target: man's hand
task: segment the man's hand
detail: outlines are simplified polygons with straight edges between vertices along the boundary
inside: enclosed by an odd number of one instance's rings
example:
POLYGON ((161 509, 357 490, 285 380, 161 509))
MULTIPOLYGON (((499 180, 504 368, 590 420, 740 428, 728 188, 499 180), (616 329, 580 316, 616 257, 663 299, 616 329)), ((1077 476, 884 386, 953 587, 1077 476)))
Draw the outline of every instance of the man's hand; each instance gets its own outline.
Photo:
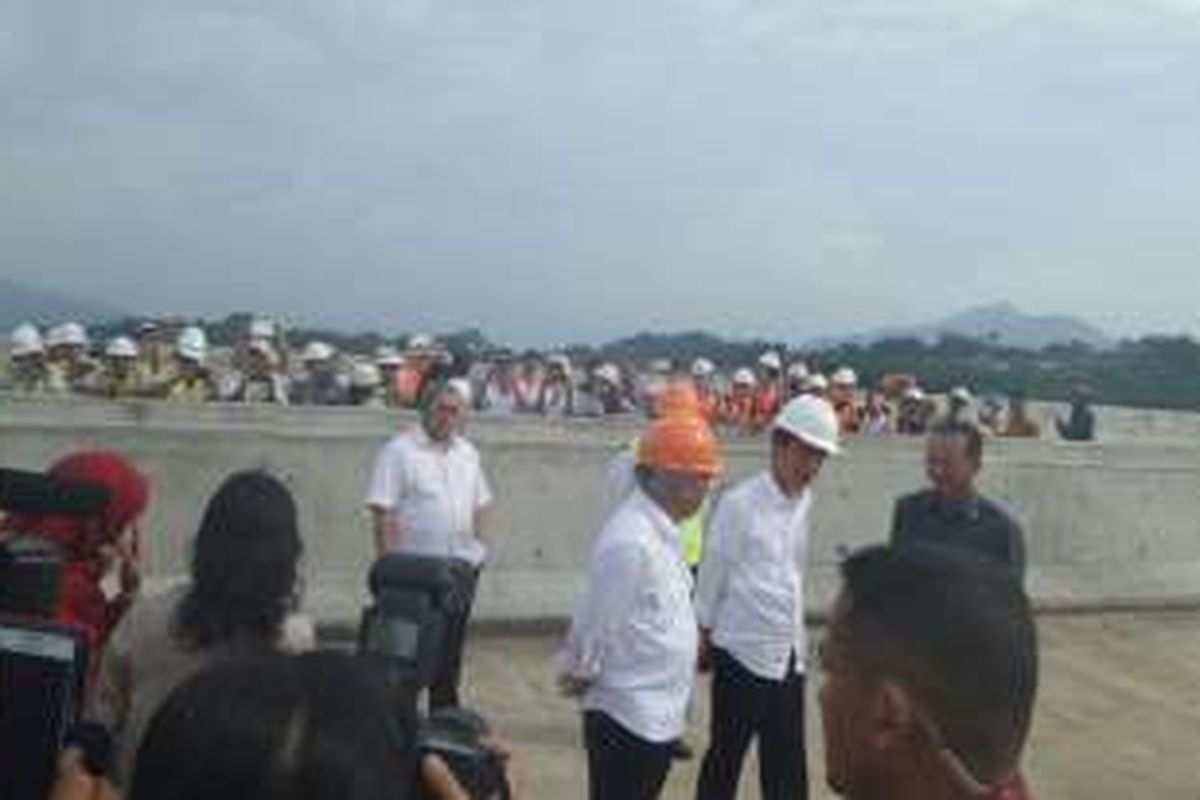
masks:
POLYGON ((371 510, 377 557, 383 556, 397 547, 402 537, 402 529, 396 516, 391 510, 372 505, 371 510))
POLYGON ((708 629, 700 628, 699 647, 697 658, 697 668, 698 672, 705 673, 710 672, 713 668, 713 647, 711 639, 711 631, 708 629))
POLYGON ((140 569, 140 532, 135 528, 129 537, 124 537, 117 542, 116 549, 116 555, 119 562, 119 582, 121 594, 127 597, 134 597, 139 592, 142 580, 140 569))
MULTIPOLYGON (((471 800, 470 796, 457 780, 442 758, 431 753, 422 759, 421 770, 422 779, 426 788, 439 800, 471 800)), ((486 737, 479 742, 481 746, 497 755, 502 764, 512 800, 522 800, 524 793, 525 776, 522 762, 507 743, 495 737, 486 737)))
POLYGON ((574 698, 581 697, 588 689, 592 685, 592 680, 568 674, 563 674, 558 676, 557 682, 561 693, 565 696, 574 698))
POLYGON ((120 800, 120 795, 107 778, 94 776, 87 771, 84 765, 82 752, 77 748, 66 749, 59 758, 57 778, 47 800, 120 800))

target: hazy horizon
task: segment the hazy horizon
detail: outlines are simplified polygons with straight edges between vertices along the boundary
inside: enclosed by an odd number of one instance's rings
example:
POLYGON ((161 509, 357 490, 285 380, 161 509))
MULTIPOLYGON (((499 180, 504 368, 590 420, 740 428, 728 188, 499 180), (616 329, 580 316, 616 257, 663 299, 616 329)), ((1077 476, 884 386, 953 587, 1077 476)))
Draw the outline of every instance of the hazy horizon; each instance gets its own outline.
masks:
POLYGON ((1128 0, 1117 7, 1074 0, 943 0, 788 3, 783 0, 669 0, 656 4, 532 0, 499 6, 483 2, 274 0, 247 8, 227 0, 179 7, 148 1, 68 8, 26 0, 9 0, 0 30, 0 274, 132 311, 222 315, 250 309, 337 327, 402 330, 474 327, 519 345, 598 341, 640 330, 693 330, 796 341, 930 321, 970 307, 1007 301, 1030 313, 1073 315, 1115 336, 1154 332, 1199 334, 1200 231, 1192 219, 1200 194, 1200 1, 1128 0))

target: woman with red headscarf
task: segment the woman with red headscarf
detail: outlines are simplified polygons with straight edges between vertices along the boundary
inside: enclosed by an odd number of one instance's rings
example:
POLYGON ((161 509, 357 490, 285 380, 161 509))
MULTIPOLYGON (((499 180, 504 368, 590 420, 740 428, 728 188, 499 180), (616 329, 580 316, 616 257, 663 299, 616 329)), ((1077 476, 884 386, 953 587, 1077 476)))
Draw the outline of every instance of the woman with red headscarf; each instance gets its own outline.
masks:
POLYGON ((52 542, 59 550, 63 560, 58 619, 80 629, 87 638, 94 665, 111 631, 131 604, 140 584, 140 575, 137 564, 138 521, 147 506, 149 491, 147 480, 126 458, 114 452, 97 450, 76 452, 56 462, 46 473, 54 479, 102 486, 110 495, 101 514, 88 518, 48 515, 16 515, 4 521, 7 529, 35 535, 52 542), (114 597, 108 598, 100 583, 115 562, 119 562, 120 592, 114 597))

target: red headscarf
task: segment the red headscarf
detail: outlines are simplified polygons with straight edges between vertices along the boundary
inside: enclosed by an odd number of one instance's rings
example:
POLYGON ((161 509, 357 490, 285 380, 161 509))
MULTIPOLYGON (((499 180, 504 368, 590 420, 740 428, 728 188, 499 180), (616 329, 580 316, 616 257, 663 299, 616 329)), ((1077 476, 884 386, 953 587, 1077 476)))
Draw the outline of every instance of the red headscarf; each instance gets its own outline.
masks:
POLYGON ((66 481, 91 483, 102 486, 110 492, 109 500, 102 514, 97 518, 84 519, 62 516, 44 516, 20 515, 13 518, 7 526, 41 536, 51 541, 60 548, 66 561, 88 561, 95 557, 101 547, 114 542, 123 531, 143 513, 148 501, 149 489, 147 480, 126 458, 112 451, 97 450, 76 452, 61 459, 47 471, 50 476, 66 481))

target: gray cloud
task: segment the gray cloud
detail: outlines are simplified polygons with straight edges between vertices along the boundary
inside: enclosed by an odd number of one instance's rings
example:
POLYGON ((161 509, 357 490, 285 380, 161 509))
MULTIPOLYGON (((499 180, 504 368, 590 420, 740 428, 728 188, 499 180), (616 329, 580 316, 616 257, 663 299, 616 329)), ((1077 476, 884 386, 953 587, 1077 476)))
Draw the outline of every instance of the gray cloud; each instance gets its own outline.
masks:
POLYGON ((9 0, 0 31, 0 272, 148 309, 218 312, 251 307, 308 320, 398 328, 476 325, 522 342, 591 339, 647 326, 805 337, 921 318, 980 302, 1008 298, 1033 310, 1077 313, 1123 331, 1200 329, 1194 311, 1200 231, 1191 220, 1199 188, 1200 4, 1183 0, 1132 0, 1115 4, 1038 0, 787 2, 783 0, 443 2, 428 0, 166 4, 147 0, 77 7, 9 0))

